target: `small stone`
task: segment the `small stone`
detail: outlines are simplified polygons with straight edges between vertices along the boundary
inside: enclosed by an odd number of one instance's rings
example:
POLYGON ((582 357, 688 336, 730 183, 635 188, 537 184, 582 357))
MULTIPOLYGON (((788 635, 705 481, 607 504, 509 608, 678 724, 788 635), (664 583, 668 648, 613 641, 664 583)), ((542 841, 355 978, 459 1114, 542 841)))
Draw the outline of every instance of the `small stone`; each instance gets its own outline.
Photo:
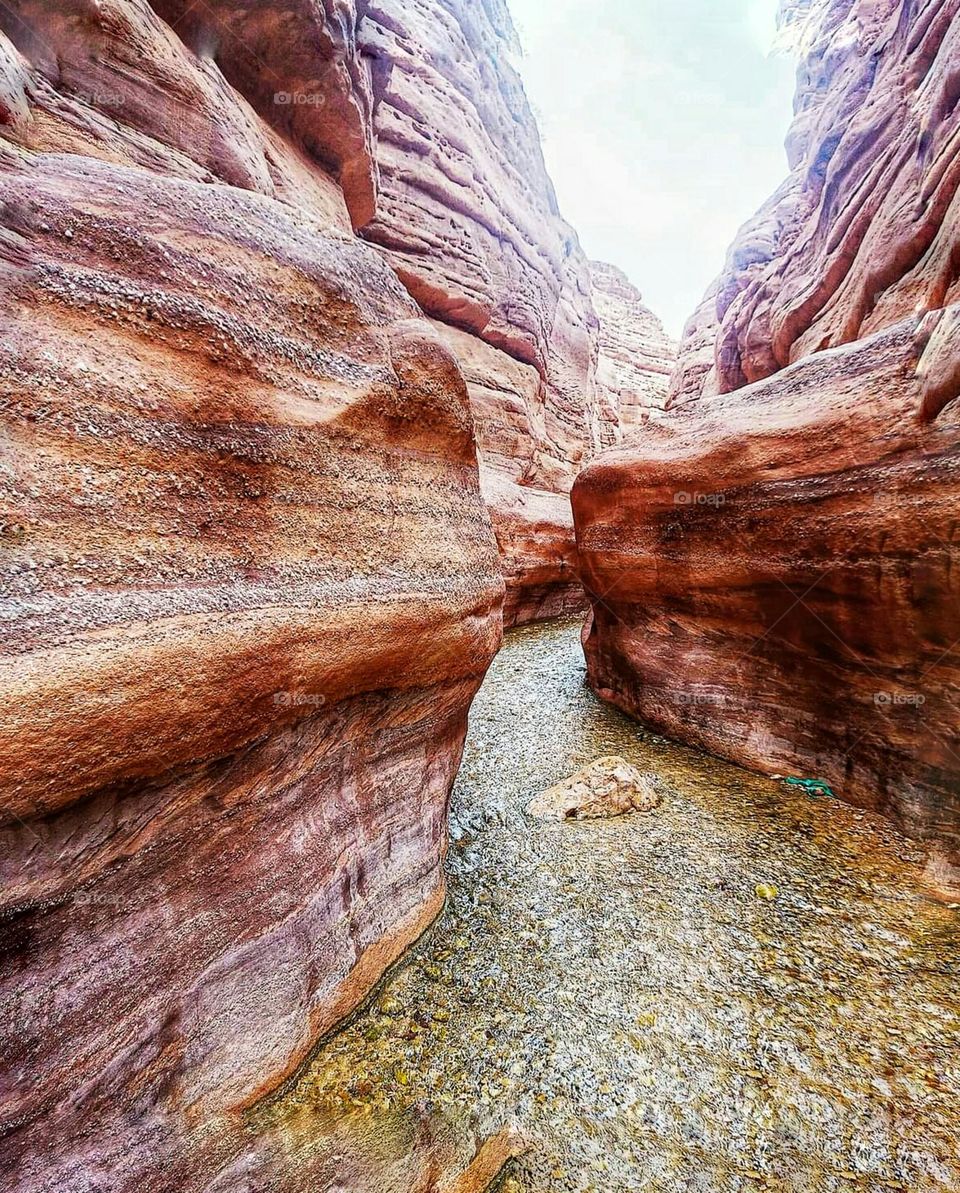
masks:
POLYGON ((779 892, 777 887, 772 884, 762 883, 755 886, 755 893, 760 898, 769 901, 775 900, 778 896, 779 892))

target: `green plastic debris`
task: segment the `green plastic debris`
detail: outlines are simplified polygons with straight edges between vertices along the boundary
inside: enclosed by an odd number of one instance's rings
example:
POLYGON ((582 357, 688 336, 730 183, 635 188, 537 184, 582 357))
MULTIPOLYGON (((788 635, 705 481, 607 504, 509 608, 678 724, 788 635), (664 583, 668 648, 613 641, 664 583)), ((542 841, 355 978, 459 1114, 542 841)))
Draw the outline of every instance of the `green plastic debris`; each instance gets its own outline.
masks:
POLYGON ((794 776, 789 776, 783 781, 787 784, 801 787, 812 799, 821 795, 835 799, 835 793, 825 780, 819 779, 802 778, 794 776))

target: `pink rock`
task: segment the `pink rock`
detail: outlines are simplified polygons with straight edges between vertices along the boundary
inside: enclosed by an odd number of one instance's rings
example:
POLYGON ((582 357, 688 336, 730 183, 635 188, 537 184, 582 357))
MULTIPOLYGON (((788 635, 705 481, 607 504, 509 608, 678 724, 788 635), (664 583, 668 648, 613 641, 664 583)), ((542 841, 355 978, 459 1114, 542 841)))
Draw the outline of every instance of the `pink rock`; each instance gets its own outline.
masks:
POLYGON ((454 0, 379 0, 368 5, 360 28, 364 51, 373 61, 376 142, 380 187, 376 217, 361 230, 363 237, 380 248, 416 301, 443 327, 467 377, 477 428, 484 487, 501 550, 507 591, 505 621, 508 625, 583 607, 568 498, 575 474, 597 449, 620 438, 619 422, 641 422, 640 408, 655 404, 672 366, 672 347, 627 280, 608 267, 589 265, 573 230, 559 215, 553 188, 545 169, 538 130, 519 77, 509 62, 516 39, 506 6, 454 0), (639 351, 642 356, 623 383, 614 382, 612 371, 639 351), (594 304, 599 291, 608 316, 602 324, 594 304), (631 318, 641 312, 642 325, 628 329, 631 318))
POLYGON ((658 415, 666 406, 671 376, 677 361, 677 344, 667 335, 660 320, 644 303, 640 293, 620 270, 604 263, 592 262, 590 266, 593 302, 600 322, 597 382, 605 395, 606 405, 601 425, 606 434, 604 446, 608 446, 641 430, 652 415, 658 415))
MULTIPOLYGON (((491 523, 481 495, 469 395, 454 357, 376 251, 354 238, 348 216, 363 208, 364 73, 349 35, 314 5, 292 6, 281 29, 261 24, 248 6, 217 5, 218 21, 250 38, 255 58, 224 32, 216 57, 195 54, 150 7, 107 0, 97 6, 18 5, 38 36, 5 48, 2 196, 4 467, 1 480, 5 614, 0 652, 0 873, 8 960, 0 984, 4 1007, 1 1186, 8 1190, 205 1189, 246 1152, 239 1114, 292 1072, 322 1034, 348 1013, 442 907, 447 800, 462 748, 468 706, 500 641, 503 586, 491 523), (310 113, 276 113, 265 89, 289 53, 287 87, 302 87, 314 52, 330 144, 313 139, 310 113)), ((199 50, 214 29, 207 4, 180 31, 199 50)), ((274 1188, 309 1184, 306 1160, 289 1164, 274 1188)))
POLYGON ((863 338, 913 315, 960 301, 956 256, 960 248, 960 159, 956 151, 960 0, 931 0, 915 12, 902 0, 789 0, 784 15, 802 54, 794 123, 787 141, 792 174, 759 213, 740 231, 704 310, 687 330, 673 392, 676 399, 727 392, 767 376, 812 353, 863 338), (708 324, 710 360, 704 361, 708 324))
MULTIPOLYGON (((573 494, 582 572, 593 605, 585 644, 590 682, 601 694, 666 733, 762 771, 823 776, 843 798, 887 812, 909 831, 958 849, 960 766, 954 754, 959 719, 952 695, 960 678, 957 572, 952 541, 960 431, 955 400, 931 422, 924 417, 924 384, 917 365, 916 319, 863 340, 804 359, 765 382, 676 411, 675 417, 650 428, 642 442, 606 452, 581 475, 573 494)), ((937 349, 955 360, 960 344, 955 336, 937 349)))

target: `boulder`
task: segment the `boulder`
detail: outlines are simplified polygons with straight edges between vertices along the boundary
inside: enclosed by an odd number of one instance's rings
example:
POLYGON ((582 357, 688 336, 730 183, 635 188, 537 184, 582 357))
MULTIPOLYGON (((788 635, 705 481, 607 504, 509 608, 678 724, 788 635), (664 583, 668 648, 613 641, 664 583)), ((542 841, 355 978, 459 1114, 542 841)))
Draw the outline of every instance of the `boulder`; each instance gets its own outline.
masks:
POLYGON ((617 817, 632 812, 649 812, 661 803, 660 783, 656 776, 641 772, 618 756, 604 756, 589 763, 569 778, 538 795, 527 807, 528 814, 541 819, 596 819, 617 817))

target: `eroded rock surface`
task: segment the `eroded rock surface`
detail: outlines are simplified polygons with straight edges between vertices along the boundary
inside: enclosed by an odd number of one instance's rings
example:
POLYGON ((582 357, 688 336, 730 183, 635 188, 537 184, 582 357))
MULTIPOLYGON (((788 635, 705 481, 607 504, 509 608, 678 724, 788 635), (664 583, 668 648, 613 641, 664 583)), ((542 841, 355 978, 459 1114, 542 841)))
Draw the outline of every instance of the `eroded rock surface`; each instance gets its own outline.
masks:
POLYGON ((591 262, 592 299, 600 321, 597 379, 606 401, 601 425, 609 437, 603 445, 608 446, 641 430, 650 417, 658 415, 667 404, 671 376, 677 362, 677 345, 667 334, 660 320, 643 301, 642 296, 621 270, 603 263, 591 262))
POLYGON ((580 478, 573 498, 584 573, 594 606, 586 642, 591 681, 607 698, 672 734, 759 769, 826 777, 842 797, 886 812, 941 854, 929 872, 955 862, 960 844, 960 716, 954 695, 960 672, 956 518, 960 461, 960 351, 957 184, 960 180, 959 42, 956 0, 909 5, 896 0, 815 0, 783 9, 803 53, 796 120, 788 144, 793 173, 759 215, 740 231, 723 274, 688 325, 667 417, 632 448, 603 455, 580 478))
POLYGON ((865 340, 810 357, 762 383, 698 405, 649 431, 641 446, 606 453, 584 473, 573 494, 584 576, 594 600, 586 647, 591 681, 599 692, 670 734, 762 770, 824 777, 845 799, 884 810, 910 831, 957 851, 960 818, 956 691, 960 670, 955 521, 960 456, 960 408, 949 403, 932 422, 925 417, 927 380, 960 351, 955 334, 938 350, 930 325, 954 327, 955 309, 918 327, 913 319, 865 340), (940 364, 917 367, 932 350, 940 364))
POLYGON ((505 623, 529 621, 582 607, 568 494, 578 469, 599 447, 618 440, 621 407, 628 422, 650 388, 659 392, 666 344, 648 312, 642 328, 628 325, 639 297, 622 275, 594 275, 572 228, 561 218, 543 159, 537 126, 511 59, 517 44, 503 0, 480 4, 462 0, 379 0, 366 6, 361 28, 364 52, 372 63, 380 195, 375 219, 362 229, 363 237, 380 248, 410 292, 433 318, 450 329, 447 337, 467 376, 477 426, 483 484, 502 553, 507 592, 505 623), (612 375, 618 363, 640 355, 622 385, 612 375), (600 285, 611 317, 601 321, 594 303, 596 285, 600 285))
MULTIPOLYGON (((502 583, 494 538, 480 490, 470 401, 457 361, 376 251, 355 239, 351 225, 369 220, 375 185, 369 87, 350 5, 290 5, 278 15, 239 4, 23 3, 2 10, 3 112, 0 188, 3 628, 0 661, 0 867, 3 903, 2 1184, 8 1190, 242 1189, 242 1109, 276 1086, 434 917, 442 903, 447 798, 462 748, 468 705, 499 642, 502 583), (274 101, 274 93, 310 87, 316 105, 274 101)), ((303 1188, 297 1157, 288 1157, 283 1180, 303 1188)))
POLYGON ((729 391, 771 375, 809 354, 864 338, 911 315, 945 307, 960 300, 960 151, 960 75, 960 0, 783 0, 783 20, 802 53, 794 120, 787 143, 791 174, 774 196, 739 233, 704 309, 688 328, 673 389, 674 401, 729 391))
POLYGON ((480 456, 481 485, 496 535, 506 587, 503 619, 508 626, 583 610, 585 599, 579 580, 569 491, 573 478, 572 470, 563 471, 547 450, 549 416, 544 404, 544 383, 534 367, 516 360, 469 333, 434 321, 434 326, 454 352, 467 382, 480 456), (553 480, 530 483, 532 478, 548 475, 553 480))

